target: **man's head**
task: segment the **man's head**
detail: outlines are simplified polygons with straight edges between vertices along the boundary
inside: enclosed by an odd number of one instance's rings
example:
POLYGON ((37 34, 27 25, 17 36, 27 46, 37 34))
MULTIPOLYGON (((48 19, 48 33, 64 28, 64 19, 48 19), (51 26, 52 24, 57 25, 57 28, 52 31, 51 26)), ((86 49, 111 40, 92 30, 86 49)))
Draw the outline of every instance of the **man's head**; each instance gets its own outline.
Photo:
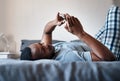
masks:
POLYGON ((33 43, 35 44, 31 44, 31 45, 27 47, 22 50, 21 57, 20 56, 21 60, 31 60, 44 59, 49 59, 53 57, 54 53, 54 47, 51 45, 46 45, 39 43, 33 43))

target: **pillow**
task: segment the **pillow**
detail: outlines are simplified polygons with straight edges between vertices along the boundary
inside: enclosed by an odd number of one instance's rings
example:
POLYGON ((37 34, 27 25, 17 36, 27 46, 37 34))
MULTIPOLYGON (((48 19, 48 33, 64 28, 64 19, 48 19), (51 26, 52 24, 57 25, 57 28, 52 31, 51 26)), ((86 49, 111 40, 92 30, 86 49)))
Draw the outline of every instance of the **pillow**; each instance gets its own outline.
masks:
MULTIPOLYGON (((20 51, 21 51, 26 47, 30 45, 30 44, 37 43, 41 42, 41 40, 30 40, 25 39, 21 40, 21 46, 20 51)), ((57 40, 53 40, 52 42, 53 44, 59 42, 63 42, 65 41, 57 40)))

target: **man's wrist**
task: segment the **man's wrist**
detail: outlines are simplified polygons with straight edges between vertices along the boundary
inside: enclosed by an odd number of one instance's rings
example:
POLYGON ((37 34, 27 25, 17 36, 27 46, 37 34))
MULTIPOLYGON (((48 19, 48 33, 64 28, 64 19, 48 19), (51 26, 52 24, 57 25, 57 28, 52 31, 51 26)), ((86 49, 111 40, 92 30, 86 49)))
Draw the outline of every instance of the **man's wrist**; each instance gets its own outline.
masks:
POLYGON ((44 34, 51 35, 53 33, 51 32, 44 32, 44 34))
POLYGON ((83 40, 87 33, 83 31, 83 32, 77 35, 78 38, 82 40, 83 40))

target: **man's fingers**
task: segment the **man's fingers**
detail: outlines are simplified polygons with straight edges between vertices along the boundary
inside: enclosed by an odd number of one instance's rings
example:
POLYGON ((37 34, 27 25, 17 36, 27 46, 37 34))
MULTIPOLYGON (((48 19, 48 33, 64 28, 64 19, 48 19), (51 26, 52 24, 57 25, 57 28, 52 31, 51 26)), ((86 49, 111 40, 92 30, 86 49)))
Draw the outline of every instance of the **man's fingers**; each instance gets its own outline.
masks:
POLYGON ((72 27, 69 27, 66 23, 65 28, 67 31, 72 33, 73 32, 71 28, 72 27))
POLYGON ((64 28, 68 31, 68 28, 66 24, 64 28))
POLYGON ((74 19, 73 21, 74 17, 75 16, 70 16, 69 14, 66 14, 65 18, 66 16, 66 19, 67 23, 68 21, 69 27, 73 27, 74 25, 74 19))
POLYGON ((71 27, 73 26, 71 18, 68 16, 66 18, 67 24, 70 28, 71 27))
POLYGON ((60 22, 59 23, 58 21, 57 26, 60 26, 66 22, 64 21, 60 22))

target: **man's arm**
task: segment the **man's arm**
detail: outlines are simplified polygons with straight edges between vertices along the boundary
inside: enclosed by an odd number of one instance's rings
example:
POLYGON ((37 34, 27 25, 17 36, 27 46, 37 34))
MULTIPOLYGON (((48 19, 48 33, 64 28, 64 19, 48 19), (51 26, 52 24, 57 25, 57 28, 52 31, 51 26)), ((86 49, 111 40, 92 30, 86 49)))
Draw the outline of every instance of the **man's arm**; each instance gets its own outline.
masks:
POLYGON ((98 60, 107 60, 105 61, 115 60, 115 58, 111 51, 101 43, 90 35, 84 31, 82 26, 79 20, 75 17, 71 16, 68 14, 66 14, 66 20, 67 22, 65 27, 67 30, 69 32, 75 35, 81 40, 87 44, 91 49, 91 53, 92 59, 93 61, 98 60))
POLYGON ((52 33, 56 27, 57 26, 62 26, 60 25, 64 24, 64 20, 60 15, 60 13, 58 13, 55 19, 47 23, 44 29, 43 35, 42 38, 41 43, 44 43, 46 45, 52 44, 52 33))
POLYGON ((49 22, 48 22, 45 27, 44 29, 42 38, 41 43, 44 43, 45 45, 52 44, 52 33, 56 26, 54 22, 56 21, 54 20, 49 22))

